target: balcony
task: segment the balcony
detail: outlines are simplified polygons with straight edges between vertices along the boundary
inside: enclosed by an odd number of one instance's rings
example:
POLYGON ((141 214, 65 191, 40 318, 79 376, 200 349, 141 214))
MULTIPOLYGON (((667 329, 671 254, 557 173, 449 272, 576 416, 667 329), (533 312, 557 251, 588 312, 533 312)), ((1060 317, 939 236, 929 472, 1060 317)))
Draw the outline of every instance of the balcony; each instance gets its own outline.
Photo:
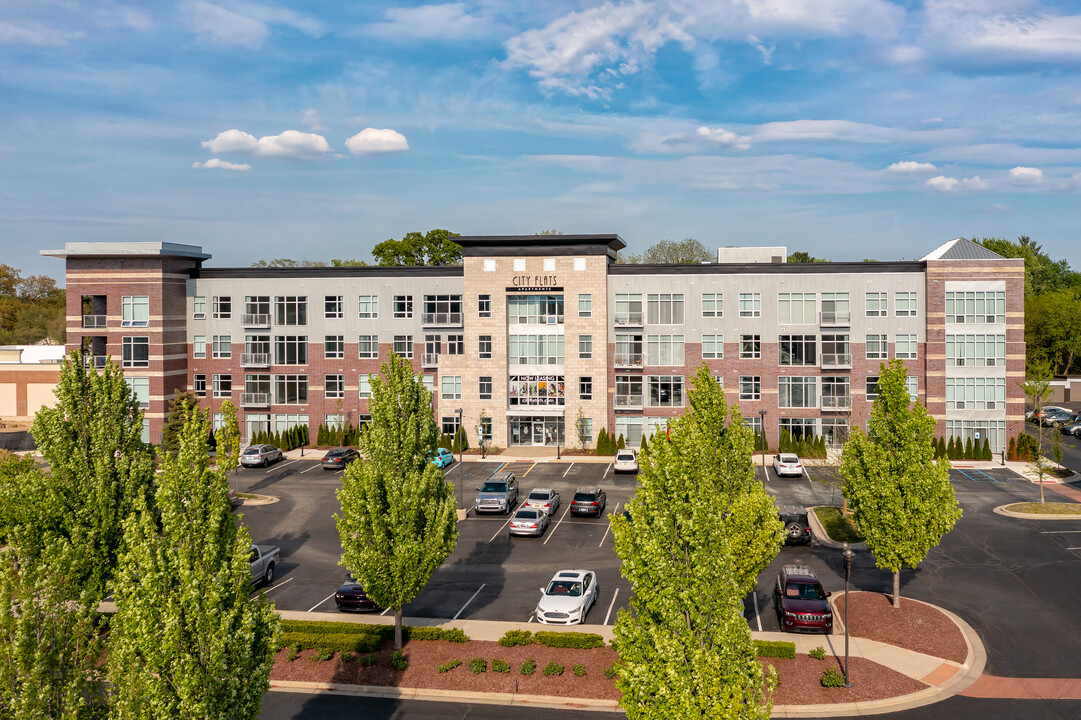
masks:
POLYGON ((82 327, 85 329, 90 329, 105 328, 107 315, 82 315, 82 327))
POLYGON ((821 365, 822 369, 851 369, 852 365, 852 354, 823 353, 821 357, 821 365))
POLYGON ((246 393, 241 394, 241 407, 270 407, 270 393, 246 393))
POLYGON ((627 312, 625 313, 616 313, 614 317, 614 325, 617 327, 643 327, 643 312, 627 312))
POLYGON ((244 314, 242 317, 242 323, 245 328, 270 328, 271 324, 271 318, 270 314, 244 314))
POLYGON ((851 327, 851 313, 848 311, 841 312, 833 311, 822 311, 820 314, 820 327, 851 327))
POLYGON ((639 394, 634 394, 630 395, 615 395, 615 409, 638 410, 643 409, 643 395, 639 394))
POLYGON ((439 354, 435 353, 425 353, 421 355, 422 367, 433 368, 438 366, 439 354))
POLYGON ((625 369, 642 369, 644 362, 644 355, 640 353, 615 353, 614 363, 616 368, 625 369))
POLYGON ((850 395, 841 395, 829 396, 823 395, 821 399, 821 407, 822 411, 842 412, 851 410, 852 404, 852 400, 850 395))
POLYGON ((463 324, 463 314, 460 312, 447 312, 445 313, 422 313, 421 317, 423 326, 434 327, 461 327, 463 324))
POLYGON ((104 369, 107 363, 107 356, 99 356, 83 355, 83 366, 87 368, 104 369))
POLYGON ((270 353, 243 353, 241 356, 241 363, 242 367, 246 367, 265 368, 270 366, 270 353))

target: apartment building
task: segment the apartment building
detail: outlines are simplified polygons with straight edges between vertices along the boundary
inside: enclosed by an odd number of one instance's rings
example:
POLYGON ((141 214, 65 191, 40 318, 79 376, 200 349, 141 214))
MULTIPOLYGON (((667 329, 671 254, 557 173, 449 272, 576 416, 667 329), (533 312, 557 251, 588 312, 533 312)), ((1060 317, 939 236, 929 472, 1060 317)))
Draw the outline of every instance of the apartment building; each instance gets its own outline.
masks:
POLYGON ((433 394, 433 413, 445 433, 464 425, 474 445, 482 432, 496 446, 592 443, 601 428, 624 436, 632 447, 684 410, 689 382, 703 362, 745 419, 775 445, 782 429, 794 436, 821 436, 836 446, 868 418, 881 362, 901 358, 910 372, 910 389, 937 419, 940 435, 988 440, 996 452, 1023 427, 1024 325, 1024 261, 1003 258, 966 239, 951 240, 916 262, 787 264, 785 248, 721 248, 716 262, 698 265, 629 265, 614 262, 624 243, 617 235, 462 236, 463 265, 446 267, 212 268, 200 247, 165 243, 70 243, 62 250, 41 251, 67 261, 68 348, 83 348, 94 363, 117 357, 147 411, 147 438, 157 441, 174 390, 193 390, 213 414, 227 398, 238 406, 244 433, 366 420, 371 378, 393 352, 409 359, 433 394))

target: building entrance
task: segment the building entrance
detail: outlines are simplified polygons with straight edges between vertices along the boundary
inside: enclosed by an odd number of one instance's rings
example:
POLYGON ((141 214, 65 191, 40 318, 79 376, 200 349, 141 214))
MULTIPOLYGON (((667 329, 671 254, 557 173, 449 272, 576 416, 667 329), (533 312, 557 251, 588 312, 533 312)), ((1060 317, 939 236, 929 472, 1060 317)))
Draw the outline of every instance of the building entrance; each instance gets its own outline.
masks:
POLYGON ((538 447, 564 445, 564 423, 562 417, 530 417, 513 417, 509 418, 510 434, 510 446, 533 446, 538 447))

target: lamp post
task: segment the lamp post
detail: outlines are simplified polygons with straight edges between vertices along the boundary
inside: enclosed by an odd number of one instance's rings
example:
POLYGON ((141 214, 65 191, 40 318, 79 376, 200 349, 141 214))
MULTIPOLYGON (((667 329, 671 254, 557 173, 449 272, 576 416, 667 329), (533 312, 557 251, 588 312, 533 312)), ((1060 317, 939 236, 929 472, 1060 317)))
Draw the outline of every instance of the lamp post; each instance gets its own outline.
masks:
MULTIPOLYGON (((459 493, 459 506, 460 508, 464 507, 463 494, 463 477, 462 473, 463 457, 463 443, 459 442, 459 481, 458 485, 459 493)), ((455 410, 458 417, 458 429, 461 430, 463 426, 462 424, 463 408, 459 408, 455 410)))
POLYGON ((849 547, 848 543, 842 543, 842 552, 845 569, 845 611, 844 615, 845 637, 845 651, 844 674, 845 678, 844 687, 850 688, 855 685, 851 680, 849 672, 849 632, 848 611, 850 599, 848 597, 848 593, 853 555, 853 551, 849 547))
POLYGON ((760 426, 762 434, 762 466, 764 479, 764 483, 768 481, 768 475, 766 469, 765 457, 767 448, 768 446, 766 440, 765 426, 764 422, 767 411, 764 409, 759 409, 760 422, 760 426))

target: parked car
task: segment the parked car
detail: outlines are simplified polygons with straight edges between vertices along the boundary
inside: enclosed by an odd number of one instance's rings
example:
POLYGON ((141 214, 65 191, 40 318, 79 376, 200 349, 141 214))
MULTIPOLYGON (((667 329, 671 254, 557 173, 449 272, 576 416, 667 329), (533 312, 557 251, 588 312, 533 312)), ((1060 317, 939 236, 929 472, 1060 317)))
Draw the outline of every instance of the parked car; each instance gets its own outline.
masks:
POLYGON ((613 468, 614 472, 637 472, 639 469, 637 452, 632 449, 624 449, 618 451, 615 457, 613 468))
POLYGON ((557 511, 561 503, 561 498, 560 493, 552 489, 540 488, 536 488, 531 490, 523 506, 542 510, 550 515, 557 511))
POLYGON ((1041 416, 1051 413, 1058 412, 1069 412, 1068 408, 1057 406, 1045 406, 1038 412, 1035 410, 1028 411, 1025 416, 1027 421, 1034 422, 1038 422, 1041 416))
POLYGON ((783 477, 787 476, 794 477, 802 477, 804 471, 800 459, 797 455, 789 453, 780 453, 774 456, 773 463, 773 467, 774 471, 778 477, 783 477))
POLYGON ((275 576, 275 569, 281 562, 281 551, 279 547, 252 544, 249 556, 253 585, 261 581, 267 585, 271 584, 275 576))
POLYGON ((1075 421, 1075 422, 1062 426, 1060 431, 1064 434, 1070 435, 1076 437, 1081 435, 1081 421, 1075 421))
POLYGON ((453 453, 449 450, 445 448, 438 448, 433 454, 431 458, 431 463, 440 467, 441 469, 453 463, 455 459, 453 453))
POLYGON ((327 452, 322 459, 321 465, 324 470, 336 470, 344 468, 350 463, 360 458, 359 452, 352 448, 336 448, 327 452))
POLYGON ((570 514, 575 515, 588 515, 596 517, 600 517, 606 507, 606 492, 599 487, 595 486, 585 486, 577 488, 570 506, 570 514))
POLYGON ((550 524, 550 515, 542 509, 522 506, 514 515, 510 521, 508 529, 510 535, 541 536, 550 524))
POLYGON ((774 589, 774 601, 782 632, 813 631, 831 633, 833 626, 832 610, 828 601, 831 593, 825 591, 813 570, 809 567, 800 565, 784 565, 778 574, 774 589))
POLYGON ((513 472, 501 472, 493 475, 477 488, 478 494, 475 500, 475 506, 476 512, 490 512, 509 513, 518 504, 519 485, 513 472))
POLYGON ((587 570, 564 570, 556 573, 547 586, 540 588, 542 594, 535 611, 537 621, 544 624, 559 624, 570 625, 584 622, 586 615, 597 599, 599 592, 599 586, 594 572, 587 570))
POLYGON ((1040 423, 1044 426, 1058 428, 1075 422, 1079 419, 1077 414, 1069 411, 1055 411, 1057 412, 1043 413, 1040 417, 1040 423))
POLYGON ((240 459, 240 464, 245 467, 254 466, 267 467, 270 463, 280 461, 284 458, 282 451, 272 445, 266 444, 262 445, 253 445, 246 448, 243 452, 240 459))
POLYGON ((813 533, 809 523, 808 513, 806 509, 796 506, 784 506, 779 509, 778 518, 784 525, 784 544, 810 544, 813 539, 813 533))
POLYGON ((335 594, 335 603, 339 611, 367 611, 382 610, 368 596, 362 587, 352 575, 348 574, 346 580, 337 590, 335 594))

